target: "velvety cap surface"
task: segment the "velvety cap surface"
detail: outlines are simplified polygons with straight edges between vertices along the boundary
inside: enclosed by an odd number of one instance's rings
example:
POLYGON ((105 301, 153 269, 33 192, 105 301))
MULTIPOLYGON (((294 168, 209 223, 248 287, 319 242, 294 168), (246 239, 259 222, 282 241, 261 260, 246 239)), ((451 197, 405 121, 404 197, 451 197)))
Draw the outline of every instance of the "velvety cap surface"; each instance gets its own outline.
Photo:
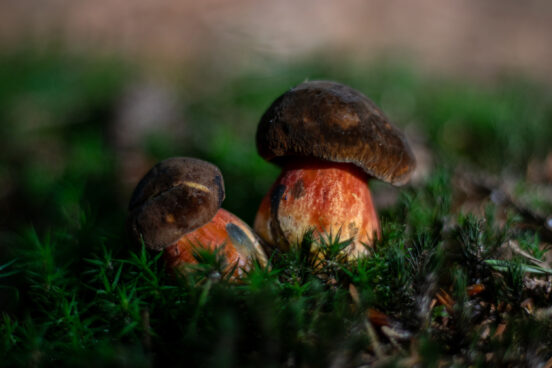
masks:
POLYGON ((415 159, 402 132, 396 128, 373 102, 357 90, 339 83, 326 81, 309 81, 301 84, 280 96, 268 109, 262 117, 257 130, 257 148, 260 155, 267 160, 282 164, 293 156, 313 157, 336 162, 348 162, 358 165, 368 174, 391 184, 400 185, 408 181, 415 167, 415 159))
POLYGON ((198 228, 208 222, 213 218, 220 207, 225 195, 223 179, 220 170, 215 166, 207 162, 195 158, 177 157, 165 160, 154 166, 141 180, 134 191, 129 204, 129 225, 133 236, 138 240, 142 239, 149 248, 160 250, 172 244, 185 234, 198 228))

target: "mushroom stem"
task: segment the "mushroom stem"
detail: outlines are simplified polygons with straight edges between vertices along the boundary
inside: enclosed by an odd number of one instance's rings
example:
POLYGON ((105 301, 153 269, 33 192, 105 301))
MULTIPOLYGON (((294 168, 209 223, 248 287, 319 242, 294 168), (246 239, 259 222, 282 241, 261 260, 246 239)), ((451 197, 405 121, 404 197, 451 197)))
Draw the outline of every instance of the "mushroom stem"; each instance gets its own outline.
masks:
POLYGON ((226 264, 226 271, 230 270, 237 265, 235 271, 235 276, 240 276, 244 270, 249 270, 254 259, 258 260, 265 267, 267 260, 255 236, 247 225, 243 221, 233 214, 221 208, 209 222, 197 229, 184 235, 174 243, 165 249, 165 259, 169 268, 177 268, 184 267, 188 264, 196 264, 198 263, 194 255, 194 250, 200 248, 214 251, 218 248, 222 247, 221 252, 222 258, 226 264))
POLYGON ((324 233, 335 235, 340 233, 340 240, 352 239, 352 243, 343 251, 350 260, 367 253, 366 246, 372 246, 375 239, 381 237, 380 226, 367 183, 369 177, 361 168, 349 163, 337 163, 309 158, 300 160, 292 160, 283 166, 282 172, 261 204, 255 220, 254 228, 261 238, 270 244, 284 250, 288 249, 290 245, 299 244, 304 234, 313 227, 319 234, 324 233))

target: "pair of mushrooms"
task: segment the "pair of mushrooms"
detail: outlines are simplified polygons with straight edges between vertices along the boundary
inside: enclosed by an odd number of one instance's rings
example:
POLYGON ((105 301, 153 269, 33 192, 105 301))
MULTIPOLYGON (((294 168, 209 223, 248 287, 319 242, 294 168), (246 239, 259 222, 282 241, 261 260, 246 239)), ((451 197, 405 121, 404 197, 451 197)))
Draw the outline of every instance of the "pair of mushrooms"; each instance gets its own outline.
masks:
MULTIPOLYGON (((369 179, 376 178, 394 185, 402 185, 408 181, 415 167, 414 157, 402 133, 392 125, 380 109, 362 93, 339 83, 323 81, 313 81, 300 84, 276 99, 262 117, 258 127, 256 139, 258 152, 265 159, 282 167, 282 172, 261 203, 254 224, 255 232, 270 246, 284 251, 299 243, 306 232, 313 228, 320 233, 340 233, 341 239, 353 239, 343 251, 349 260, 364 255, 382 233, 367 183, 369 179)), ((130 202, 130 225, 133 236, 154 250, 164 250, 169 267, 175 268, 195 262, 193 247, 200 246, 213 250, 221 246, 229 269, 234 269, 237 276, 249 269, 254 259, 266 266, 267 258, 254 232, 239 218, 220 207, 225 196, 222 175, 216 166, 194 158, 170 158, 154 166, 137 185, 130 202)))

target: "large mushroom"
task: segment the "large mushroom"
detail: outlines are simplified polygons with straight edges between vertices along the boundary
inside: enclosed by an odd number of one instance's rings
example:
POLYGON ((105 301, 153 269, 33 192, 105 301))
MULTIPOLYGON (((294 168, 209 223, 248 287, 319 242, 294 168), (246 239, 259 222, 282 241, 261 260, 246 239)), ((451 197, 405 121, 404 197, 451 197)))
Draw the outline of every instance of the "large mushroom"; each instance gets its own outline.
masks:
POLYGON ((253 260, 257 260, 261 265, 266 265, 267 258, 256 237, 247 224, 231 213, 221 208, 225 195, 223 178, 219 168, 209 163, 195 158, 178 157, 166 159, 154 166, 140 181, 134 191, 129 204, 129 227, 134 238, 138 241, 143 241, 148 248, 156 250, 164 250, 167 263, 170 268, 180 268, 185 265, 197 263, 194 252, 197 246, 212 250, 222 247, 221 252, 226 263, 226 271, 234 269, 234 276, 238 276, 251 267, 253 260))
POLYGON ((260 205, 254 224, 255 231, 269 244, 285 250, 294 244, 298 244, 307 230, 314 229, 319 233, 340 234, 340 240, 351 239, 351 243, 343 251, 349 260, 367 253, 367 246, 373 246, 375 238, 381 238, 381 230, 368 185, 368 179, 375 178, 394 185, 402 185, 408 181, 415 167, 415 159, 404 136, 372 101, 358 91, 342 84, 326 81, 311 81, 300 84, 275 100, 262 117, 258 126, 256 139, 258 152, 265 159, 282 167, 282 172, 260 205))

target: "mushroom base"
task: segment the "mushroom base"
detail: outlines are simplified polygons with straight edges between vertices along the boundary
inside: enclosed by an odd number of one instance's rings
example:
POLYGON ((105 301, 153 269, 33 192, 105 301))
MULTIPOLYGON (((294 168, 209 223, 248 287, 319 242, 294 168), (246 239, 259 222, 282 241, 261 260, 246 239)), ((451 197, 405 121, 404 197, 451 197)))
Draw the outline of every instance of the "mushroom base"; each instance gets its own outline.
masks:
POLYGON ((225 272, 235 268, 233 276, 240 276, 251 267, 253 260, 257 259, 262 266, 266 265, 267 258, 260 244, 248 225, 236 216, 223 209, 219 209, 215 216, 206 224, 195 230, 183 236, 176 242, 165 249, 164 257, 169 268, 174 269, 185 269, 187 265, 199 263, 194 255, 197 249, 206 249, 212 251, 218 250, 225 263, 225 272))
POLYGON ((258 235, 269 244, 283 250, 300 243, 305 233, 311 229, 315 229, 315 235, 330 234, 335 237, 338 233, 341 241, 352 239, 352 243, 343 250, 349 260, 368 253, 367 247, 373 246, 374 240, 380 237, 381 232, 377 215, 367 183, 369 176, 354 164, 309 160, 304 161, 287 164, 267 195, 263 199, 255 219, 254 228, 258 235))

